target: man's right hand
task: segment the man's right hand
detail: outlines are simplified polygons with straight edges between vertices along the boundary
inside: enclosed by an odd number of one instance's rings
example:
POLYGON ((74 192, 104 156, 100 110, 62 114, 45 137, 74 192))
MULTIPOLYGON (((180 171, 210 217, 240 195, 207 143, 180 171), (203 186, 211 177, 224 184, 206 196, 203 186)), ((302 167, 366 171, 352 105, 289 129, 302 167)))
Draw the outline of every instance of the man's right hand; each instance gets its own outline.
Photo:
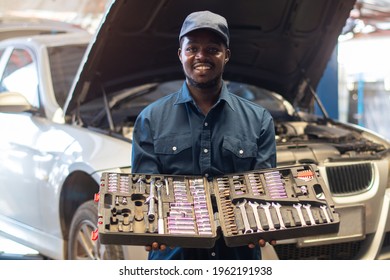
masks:
POLYGON ((153 250, 156 251, 154 250, 159 250, 164 251, 166 249, 166 245, 165 244, 161 244, 161 245, 157 242, 153 242, 152 245, 149 246, 145 246, 145 250, 149 252, 149 251, 153 250))

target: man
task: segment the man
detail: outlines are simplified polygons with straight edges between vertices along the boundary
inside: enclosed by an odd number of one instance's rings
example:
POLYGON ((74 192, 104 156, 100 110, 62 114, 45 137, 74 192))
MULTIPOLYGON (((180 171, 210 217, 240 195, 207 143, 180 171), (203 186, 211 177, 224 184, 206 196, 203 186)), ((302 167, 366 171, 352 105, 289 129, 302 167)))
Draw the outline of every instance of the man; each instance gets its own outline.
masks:
MULTIPOLYGON (((180 46, 178 53, 186 79, 179 91, 164 97, 150 105, 141 112, 135 124, 133 139, 132 163, 133 173, 201 175, 211 180, 216 175, 241 172, 257 169, 276 167, 276 154, 274 124, 270 114, 262 107, 229 92, 222 78, 223 70, 231 55, 229 44, 230 37, 226 18, 208 11, 191 13, 184 21, 179 37, 180 46)), ((211 249, 188 249, 178 248, 170 249, 161 244, 154 243, 148 247, 150 259, 260 259, 260 246, 252 244, 248 246, 229 248, 224 243, 223 238, 219 238, 215 247, 211 249)), ((260 240, 258 245, 265 246, 264 240, 260 240)))

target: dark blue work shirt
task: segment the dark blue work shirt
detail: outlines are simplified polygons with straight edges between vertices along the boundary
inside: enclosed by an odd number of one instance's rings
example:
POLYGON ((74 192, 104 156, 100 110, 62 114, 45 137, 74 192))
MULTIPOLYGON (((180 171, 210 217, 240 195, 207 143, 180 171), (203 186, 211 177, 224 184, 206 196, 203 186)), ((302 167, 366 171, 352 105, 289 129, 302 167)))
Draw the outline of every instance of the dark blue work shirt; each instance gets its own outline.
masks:
MULTIPOLYGON (((261 106, 240 97, 228 91, 224 82, 219 99, 206 116, 200 110, 191 96, 185 82, 180 90, 164 97, 149 105, 141 112, 136 121, 133 134, 132 166, 132 173, 157 174, 194 175, 202 175, 212 180, 212 176, 275 167, 276 165, 276 152, 274 124, 270 113, 261 106)), ((216 248, 210 249, 188 249, 176 248, 172 250, 168 249, 164 252, 154 251, 149 254, 149 258, 170 259, 258 259, 259 249, 250 249, 246 247, 225 248, 221 237, 217 242, 216 248)))

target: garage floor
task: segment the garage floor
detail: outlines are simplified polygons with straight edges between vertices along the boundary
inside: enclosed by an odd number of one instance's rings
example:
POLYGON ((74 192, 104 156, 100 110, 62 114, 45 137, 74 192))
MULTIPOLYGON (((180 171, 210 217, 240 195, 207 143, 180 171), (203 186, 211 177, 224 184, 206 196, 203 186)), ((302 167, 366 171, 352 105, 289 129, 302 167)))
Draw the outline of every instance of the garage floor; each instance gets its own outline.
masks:
POLYGON ((38 255, 36 251, 24 246, 5 238, 0 236, 0 260, 38 260, 43 258, 39 255, 38 255))

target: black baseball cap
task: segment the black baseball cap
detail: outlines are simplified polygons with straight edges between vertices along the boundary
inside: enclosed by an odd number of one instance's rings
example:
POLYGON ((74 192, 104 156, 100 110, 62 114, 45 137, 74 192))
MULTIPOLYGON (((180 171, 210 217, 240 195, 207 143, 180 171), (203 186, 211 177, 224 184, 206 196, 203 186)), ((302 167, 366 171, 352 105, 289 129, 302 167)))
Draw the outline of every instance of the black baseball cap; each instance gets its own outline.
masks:
POLYGON ((195 30, 202 29, 208 29, 215 32, 220 36, 228 48, 229 45, 230 36, 227 21, 223 16, 214 13, 209 11, 197 11, 199 12, 194 12, 188 15, 184 21, 180 32, 179 39, 180 43, 181 38, 190 32, 195 30))

